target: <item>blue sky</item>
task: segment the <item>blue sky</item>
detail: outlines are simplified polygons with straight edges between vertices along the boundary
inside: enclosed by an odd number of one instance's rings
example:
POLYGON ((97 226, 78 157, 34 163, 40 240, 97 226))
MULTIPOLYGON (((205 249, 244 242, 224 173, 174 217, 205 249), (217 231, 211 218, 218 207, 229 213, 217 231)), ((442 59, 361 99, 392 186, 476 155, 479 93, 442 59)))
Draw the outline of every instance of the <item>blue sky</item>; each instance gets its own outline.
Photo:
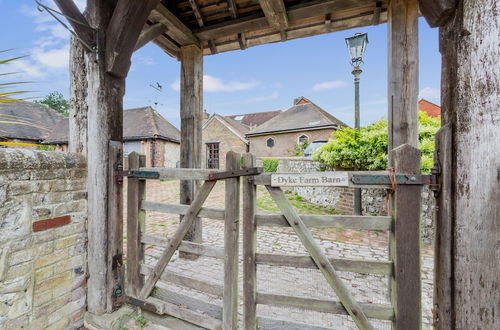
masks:
MULTIPOLYGON (((378 119, 387 117, 387 24, 362 28, 250 48, 244 51, 235 51, 204 57, 205 86, 204 93, 204 108, 210 113, 216 112, 225 115, 282 109, 287 110, 295 97, 305 96, 346 123, 353 125, 353 105, 354 91, 348 52, 343 39, 357 32, 367 32, 369 39, 361 77, 361 124, 365 125, 378 119)), ((37 96, 43 96, 52 91, 59 91, 68 97, 69 92, 68 71, 69 49, 69 33, 46 13, 38 11, 33 0, 0 0, 0 28, 2 32, 0 49, 14 48, 11 55, 28 55, 30 56, 1 70, 20 71, 16 78, 35 82, 31 86, 37 96)), ((126 82, 125 108, 155 105, 160 114, 179 127, 179 96, 178 87, 180 63, 166 54, 153 44, 149 44, 135 53, 132 60, 132 66, 126 82), (162 84, 162 91, 158 92, 149 85, 162 84)), ((420 96, 439 104, 440 70, 440 55, 438 51, 438 29, 430 29, 422 17, 419 22, 420 96)), ((42 0, 46 5, 53 6, 52 0, 42 0)), ((85 0, 76 0, 78 6, 83 6, 85 0)))

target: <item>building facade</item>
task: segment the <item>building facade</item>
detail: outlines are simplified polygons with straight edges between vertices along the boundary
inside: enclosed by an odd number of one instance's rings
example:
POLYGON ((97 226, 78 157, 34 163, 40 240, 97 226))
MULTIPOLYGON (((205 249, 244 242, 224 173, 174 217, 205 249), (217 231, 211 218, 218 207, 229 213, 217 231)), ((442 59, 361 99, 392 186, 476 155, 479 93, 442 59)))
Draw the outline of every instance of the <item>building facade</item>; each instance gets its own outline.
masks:
POLYGON ((304 146, 318 140, 327 141, 335 130, 347 125, 336 118, 306 98, 301 97, 294 100, 293 106, 289 109, 281 113, 257 127, 248 132, 246 136, 249 141, 249 151, 258 157, 283 157, 296 156, 304 146))

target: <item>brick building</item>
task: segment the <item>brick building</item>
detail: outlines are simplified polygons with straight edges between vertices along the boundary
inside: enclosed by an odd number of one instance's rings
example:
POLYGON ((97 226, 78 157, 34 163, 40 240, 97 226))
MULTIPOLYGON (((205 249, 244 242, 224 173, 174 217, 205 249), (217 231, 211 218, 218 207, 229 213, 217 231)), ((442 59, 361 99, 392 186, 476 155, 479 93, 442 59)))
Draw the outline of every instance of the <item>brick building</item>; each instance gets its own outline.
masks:
MULTIPOLYGON (((123 130, 124 158, 131 152, 135 151, 146 155, 146 167, 176 167, 180 157, 180 131, 170 123, 153 109, 148 106, 146 107, 123 110, 124 129, 123 130)), ((43 144, 56 145, 56 151, 67 151, 69 127, 69 123, 68 119, 63 119, 57 124, 43 144)))
POLYGON ((420 99, 418 103, 418 110, 424 112, 431 117, 440 117, 441 115, 441 107, 435 104, 424 99, 420 99))
POLYGON ((259 157, 284 157, 291 156, 296 146, 304 142, 310 143, 316 140, 328 140, 333 132, 342 126, 347 126, 347 125, 316 105, 305 97, 301 97, 294 100, 294 105, 289 109, 281 113, 267 121, 263 124, 249 131, 246 136, 249 141, 249 151, 259 157))
POLYGON ((239 123, 231 118, 222 116, 218 114, 212 114, 205 122, 203 126, 203 145, 202 166, 208 168, 225 168, 225 161, 226 153, 231 150, 240 153, 244 153, 248 151, 248 141, 244 135, 249 131, 249 127, 239 123))

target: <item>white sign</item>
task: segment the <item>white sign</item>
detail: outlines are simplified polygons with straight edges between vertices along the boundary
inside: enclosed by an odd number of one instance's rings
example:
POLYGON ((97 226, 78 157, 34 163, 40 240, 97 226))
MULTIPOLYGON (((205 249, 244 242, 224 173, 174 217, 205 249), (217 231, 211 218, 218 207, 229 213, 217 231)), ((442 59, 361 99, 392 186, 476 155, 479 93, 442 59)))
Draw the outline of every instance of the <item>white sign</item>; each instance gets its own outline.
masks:
POLYGON ((281 173, 271 174, 271 186, 275 187, 286 186, 350 186, 348 181, 349 177, 348 172, 316 172, 314 173, 281 173))

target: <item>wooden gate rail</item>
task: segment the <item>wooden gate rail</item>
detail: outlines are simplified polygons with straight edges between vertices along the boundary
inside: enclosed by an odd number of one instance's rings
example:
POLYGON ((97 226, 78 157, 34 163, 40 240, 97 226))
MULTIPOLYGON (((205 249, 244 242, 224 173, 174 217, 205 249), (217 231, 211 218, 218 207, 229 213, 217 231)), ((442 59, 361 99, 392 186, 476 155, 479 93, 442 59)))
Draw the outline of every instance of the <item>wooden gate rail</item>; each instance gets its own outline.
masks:
MULTIPOLYGON (((238 317, 237 307, 238 297, 238 265, 239 201, 239 177, 260 174, 263 170, 257 167, 240 169, 240 155, 229 151, 226 162, 228 167, 226 171, 219 171, 199 169, 181 169, 145 168, 141 157, 134 152, 129 155, 130 170, 122 172, 129 180, 129 210, 128 215, 129 241, 129 253, 132 257, 128 265, 130 269, 128 297, 128 302, 161 314, 166 313, 200 326, 212 329, 233 329, 237 327, 238 317), (221 294, 223 299, 222 313, 219 319, 178 306, 170 302, 157 299, 158 293, 153 297, 149 297, 154 287, 162 285, 162 278, 181 285, 205 292, 221 294), (224 260, 224 287, 214 287, 215 284, 202 281, 164 271, 176 250, 196 255, 201 255, 224 260), (174 180, 206 180, 191 205, 186 205, 154 202, 145 200, 145 179, 174 180), (182 240, 197 217, 224 220, 224 250, 210 246, 182 240), (145 211, 149 211, 185 215, 174 235, 169 239, 144 233, 144 225, 145 211), (225 209, 201 207, 218 180, 225 180, 226 186, 225 209), (165 249, 156 265, 152 266, 144 264, 144 248, 146 244, 164 247, 165 249), (145 275, 147 280, 143 284, 145 275)), ((188 300, 195 301, 189 297, 183 297, 188 300)))
MULTIPOLYGON (((423 184, 433 184, 433 176, 419 174, 419 150, 405 144, 393 151, 392 156, 395 160, 397 172, 395 176, 397 188, 391 195, 391 216, 301 215, 297 214, 279 186, 294 187, 318 186, 360 187, 388 189, 392 188, 390 173, 383 171, 300 173, 265 173, 244 179, 243 217, 244 263, 244 325, 247 330, 257 329, 259 319, 256 314, 256 304, 264 304, 296 307, 331 313, 350 314, 360 329, 372 329, 367 317, 393 321, 393 329, 419 329, 421 314, 419 230, 420 189, 423 184), (364 230, 382 230, 390 232, 390 261, 343 259, 325 255, 316 244, 308 228, 334 228, 364 230), (319 269, 337 294, 340 301, 336 301, 259 293, 256 286, 256 264, 302 268, 319 269), (357 304, 336 275, 336 271, 349 271, 369 274, 388 275, 390 279, 391 305, 357 304), (258 226, 292 227, 303 243, 310 255, 282 255, 256 252, 256 234, 258 226), (283 214, 256 214, 256 185, 264 185, 283 214)), ((248 154, 245 159, 245 167, 255 167, 255 158, 248 154)))

